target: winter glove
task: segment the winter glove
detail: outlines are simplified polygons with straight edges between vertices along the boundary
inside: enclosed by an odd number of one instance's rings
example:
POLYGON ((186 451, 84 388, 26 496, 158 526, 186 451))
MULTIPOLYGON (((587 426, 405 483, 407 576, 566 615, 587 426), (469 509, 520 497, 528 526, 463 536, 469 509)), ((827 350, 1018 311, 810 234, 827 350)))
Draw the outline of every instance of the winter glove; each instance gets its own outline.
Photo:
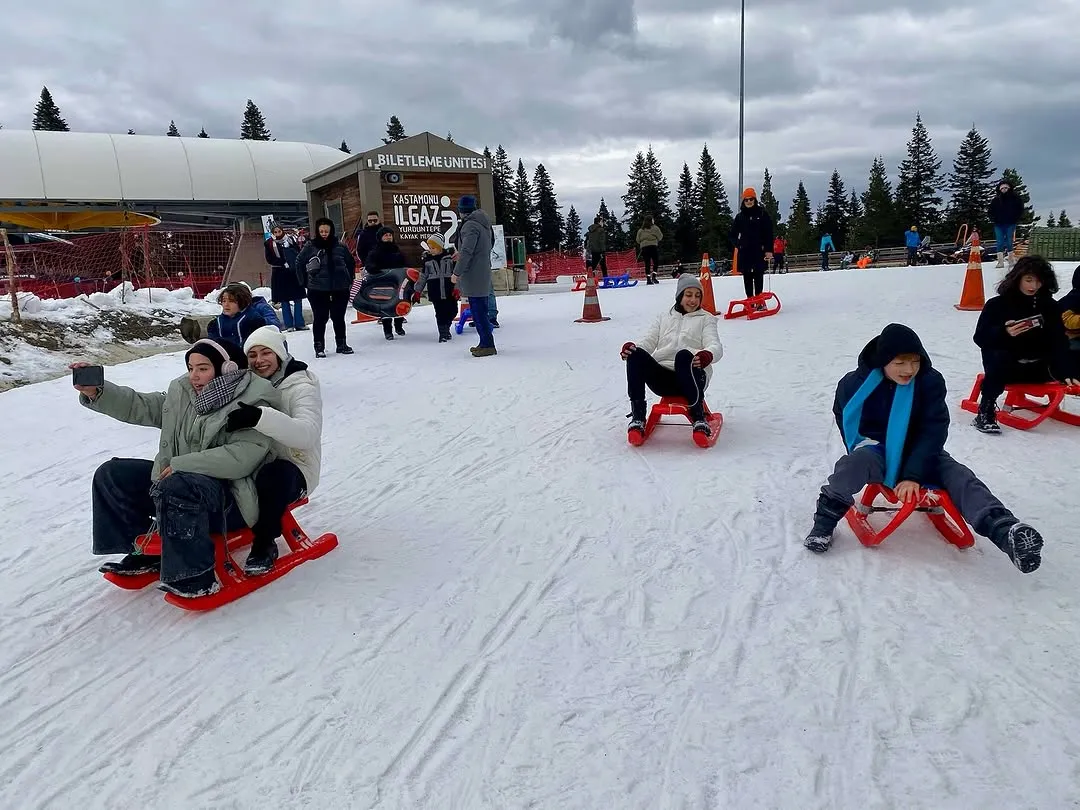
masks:
POLYGON ((414 292, 413 297, 412 295, 412 300, 414 304, 419 304, 421 300, 421 292, 414 292))
POLYGON ((255 428, 261 419, 262 411, 260 407, 254 406, 241 402, 236 409, 228 414, 226 425, 226 430, 233 431, 255 428))
POLYGON ((627 342, 623 344, 620 355, 623 360, 627 360, 634 350, 636 349, 636 345, 632 342, 627 342))
POLYGON ((453 291, 452 295, 455 301, 459 301, 461 299, 461 295, 460 290, 459 290, 455 288, 453 291))
POLYGON ((701 350, 695 354, 693 366, 700 368, 704 368, 710 365, 713 361, 713 354, 707 350, 701 350))

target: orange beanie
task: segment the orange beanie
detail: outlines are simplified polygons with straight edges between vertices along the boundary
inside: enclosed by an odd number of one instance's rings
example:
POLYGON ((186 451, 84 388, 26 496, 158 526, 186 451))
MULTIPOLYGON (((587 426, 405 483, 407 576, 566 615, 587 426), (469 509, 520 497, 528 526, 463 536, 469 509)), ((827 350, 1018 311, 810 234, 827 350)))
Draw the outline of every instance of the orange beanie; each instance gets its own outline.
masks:
POLYGON ((746 187, 742 193, 742 199, 756 199, 757 195, 755 189, 752 187, 746 187))

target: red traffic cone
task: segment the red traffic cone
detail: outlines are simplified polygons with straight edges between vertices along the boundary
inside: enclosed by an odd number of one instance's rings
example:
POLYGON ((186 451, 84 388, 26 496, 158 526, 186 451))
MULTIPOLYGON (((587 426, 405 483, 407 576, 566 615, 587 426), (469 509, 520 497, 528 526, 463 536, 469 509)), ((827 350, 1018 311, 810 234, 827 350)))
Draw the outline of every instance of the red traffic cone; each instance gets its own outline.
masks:
POLYGON ((586 284, 582 318, 575 320, 576 323, 596 323, 610 320, 610 318, 603 316, 599 302, 595 275, 592 273, 586 273, 586 284))

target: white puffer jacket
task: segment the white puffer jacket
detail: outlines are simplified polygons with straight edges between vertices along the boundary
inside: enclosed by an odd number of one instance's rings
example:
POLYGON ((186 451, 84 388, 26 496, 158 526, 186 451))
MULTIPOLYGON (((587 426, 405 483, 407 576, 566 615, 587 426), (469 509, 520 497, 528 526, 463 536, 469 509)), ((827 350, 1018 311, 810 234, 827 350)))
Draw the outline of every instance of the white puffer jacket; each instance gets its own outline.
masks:
POLYGON ((274 456, 293 462, 303 474, 307 485, 306 492, 310 496, 319 484, 321 464, 322 400, 319 379, 309 370, 305 368, 293 371, 285 376, 277 387, 281 398, 280 410, 265 407, 261 408, 262 415, 255 429, 261 433, 275 440, 274 456))
MULTIPOLYGON (((688 350, 694 353, 704 350, 712 353, 714 362, 722 358, 723 348, 718 335, 718 318, 701 308, 691 313, 684 314, 673 308, 657 317, 646 334, 636 345, 650 354, 658 363, 673 370, 675 357, 679 350, 688 350)), ((705 368, 707 382, 711 379, 712 369, 711 365, 705 368)))

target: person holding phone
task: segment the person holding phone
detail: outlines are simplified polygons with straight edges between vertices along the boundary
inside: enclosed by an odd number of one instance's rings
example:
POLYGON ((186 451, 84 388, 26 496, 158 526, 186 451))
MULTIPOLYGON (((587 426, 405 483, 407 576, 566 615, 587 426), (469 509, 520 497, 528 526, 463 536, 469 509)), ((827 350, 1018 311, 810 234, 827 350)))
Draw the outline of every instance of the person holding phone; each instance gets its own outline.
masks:
POLYGON ((220 590, 214 570, 215 550, 212 535, 256 524, 259 504, 253 475, 272 449, 273 439, 255 429, 227 430, 226 422, 234 404, 275 407, 280 399, 271 382, 249 372, 243 349, 228 342, 201 339, 184 354, 188 372, 171 381, 166 392, 144 393, 106 381, 100 367, 73 363, 73 384, 84 407, 126 423, 160 429, 154 460, 114 458, 97 467, 92 484, 92 545, 94 555, 124 555, 121 560, 106 562, 99 570, 123 576, 159 572, 162 589, 184 598, 203 596, 220 590), (141 554, 136 540, 155 526, 161 540, 161 556, 141 554))
POLYGON ((1071 366, 1068 343, 1058 303, 1053 298, 1060 288, 1051 264, 1040 256, 1029 255, 1019 259, 997 287, 997 296, 987 301, 980 315, 973 339, 982 351, 984 374, 979 411, 971 425, 981 432, 994 435, 1002 432, 996 417, 996 403, 1008 384, 1039 384, 1053 382, 1077 385, 1071 366))

